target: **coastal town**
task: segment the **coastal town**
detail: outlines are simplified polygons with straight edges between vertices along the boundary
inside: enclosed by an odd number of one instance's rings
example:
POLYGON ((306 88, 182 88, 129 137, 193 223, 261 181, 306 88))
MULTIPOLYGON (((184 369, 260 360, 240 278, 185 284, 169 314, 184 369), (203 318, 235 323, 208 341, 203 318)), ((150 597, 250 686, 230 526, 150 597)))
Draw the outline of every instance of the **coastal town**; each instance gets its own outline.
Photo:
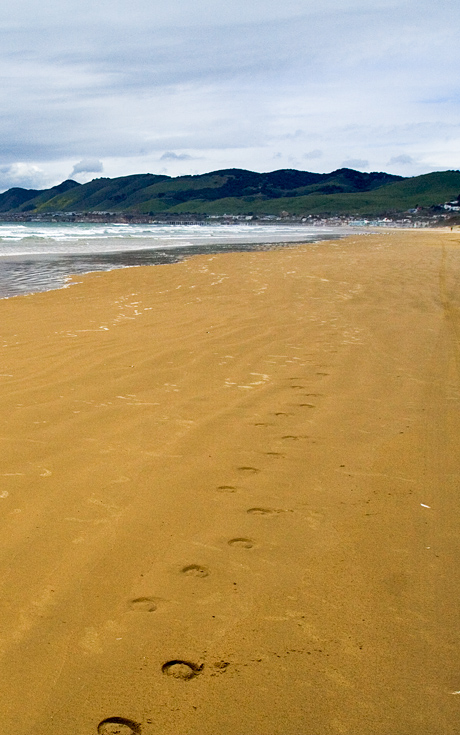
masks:
POLYGON ((278 215, 253 215, 231 214, 215 215, 184 213, 143 214, 128 212, 102 211, 78 212, 66 212, 62 211, 37 213, 23 212, 12 212, 0 213, 0 222, 17 222, 98 223, 197 225, 219 224, 225 226, 246 224, 252 226, 271 224, 302 224, 306 226, 389 227, 419 228, 424 227, 456 226, 460 223, 460 207, 457 201, 427 208, 417 208, 406 211, 373 218, 349 215, 295 215, 285 211, 278 215))

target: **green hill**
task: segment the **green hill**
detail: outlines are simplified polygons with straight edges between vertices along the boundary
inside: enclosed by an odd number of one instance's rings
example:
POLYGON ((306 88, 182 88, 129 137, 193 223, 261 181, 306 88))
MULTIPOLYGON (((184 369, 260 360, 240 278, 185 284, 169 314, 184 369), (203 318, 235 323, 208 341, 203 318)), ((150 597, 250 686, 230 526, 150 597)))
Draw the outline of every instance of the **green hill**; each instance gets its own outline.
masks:
POLYGON ((140 214, 191 213, 215 215, 232 214, 278 215, 283 212, 295 215, 362 215, 373 216, 404 211, 411 208, 440 205, 458 196, 460 192, 460 171, 436 172, 417 177, 405 178, 381 172, 364 173, 345 168, 326 174, 321 174, 287 169, 266 173, 259 173, 238 169, 227 169, 194 176, 190 175, 172 178, 164 175, 140 174, 111 179, 100 178, 83 185, 70 180, 48 190, 39 191, 14 188, 0 195, 0 212, 40 214, 55 212, 107 212, 140 214))

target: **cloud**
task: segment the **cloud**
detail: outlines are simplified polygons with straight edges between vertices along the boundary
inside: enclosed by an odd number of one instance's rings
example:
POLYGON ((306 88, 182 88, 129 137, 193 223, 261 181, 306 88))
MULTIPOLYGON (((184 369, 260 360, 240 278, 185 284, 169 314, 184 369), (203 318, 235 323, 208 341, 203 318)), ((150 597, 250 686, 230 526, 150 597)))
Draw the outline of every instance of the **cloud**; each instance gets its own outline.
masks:
POLYGON ((80 173, 99 173, 103 171, 103 164, 100 160, 92 158, 87 158, 82 160, 75 164, 71 173, 70 177, 80 173))
POLYGON ((306 135, 305 131, 300 129, 298 129, 293 132, 295 133, 288 133, 282 137, 285 139, 288 140, 299 140, 300 138, 304 138, 306 135))
POLYGON ((364 159, 352 158, 353 159, 348 159, 342 162, 342 167, 357 169, 368 168, 369 164, 369 161, 364 159))
POLYGON ((180 154, 176 154, 175 152, 171 151, 167 151, 160 157, 160 161, 166 160, 173 161, 178 161, 193 160, 193 157, 189 155, 184 153, 180 154))
POLYGON ((4 191, 13 187, 19 187, 29 189, 38 189, 45 188, 47 184, 47 177, 44 171, 40 167, 19 162, 11 164, 0 166, 0 191, 4 191))
POLYGON ((196 159, 203 172, 211 160, 214 169, 233 166, 269 171, 274 151, 282 150, 287 162, 291 156, 298 162, 318 159, 322 169, 333 170, 350 151, 359 164, 369 161, 381 171, 396 151, 411 150, 418 163, 394 159, 393 165, 405 166, 404 172, 420 172, 421 161, 460 167, 460 102, 454 70, 460 66, 460 46, 455 39, 460 19, 460 3, 441 0, 323 0, 322 4, 303 0, 231 0, 192 0, 175 0, 172 4, 154 0, 49 0, 44 4, 33 0, 17 0, 3 12, 0 22, 0 61, 2 70, 0 132, 2 143, 0 164, 12 165, 21 160, 46 171, 66 171, 78 160, 72 176, 102 172, 88 161, 96 161, 114 176, 158 168, 158 160, 191 172, 196 159), (191 157, 173 151, 194 151, 191 157))
POLYGON ((309 160, 312 160, 320 158, 323 156, 323 152, 319 149, 315 149, 315 150, 310 151, 303 154, 302 158, 309 160))
POLYGON ((411 165, 416 163, 416 161, 412 156, 404 154, 391 158, 388 162, 389 165, 397 164, 406 165, 411 165))

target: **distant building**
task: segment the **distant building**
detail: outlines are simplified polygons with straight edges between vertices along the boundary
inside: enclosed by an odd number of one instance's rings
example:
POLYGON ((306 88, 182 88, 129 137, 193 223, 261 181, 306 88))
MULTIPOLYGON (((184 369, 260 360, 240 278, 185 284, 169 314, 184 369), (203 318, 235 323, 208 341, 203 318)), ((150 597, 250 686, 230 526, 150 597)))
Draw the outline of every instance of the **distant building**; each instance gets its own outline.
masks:
POLYGON ((453 201, 448 202, 443 205, 443 208, 448 211, 460 211, 460 203, 458 199, 453 201))

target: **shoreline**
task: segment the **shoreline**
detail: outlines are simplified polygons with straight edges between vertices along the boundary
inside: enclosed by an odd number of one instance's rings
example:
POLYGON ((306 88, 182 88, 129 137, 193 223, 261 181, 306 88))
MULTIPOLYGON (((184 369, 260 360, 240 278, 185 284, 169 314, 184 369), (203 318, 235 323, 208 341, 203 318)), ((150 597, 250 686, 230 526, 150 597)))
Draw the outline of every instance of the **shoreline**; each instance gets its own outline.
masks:
POLYGON ((38 293, 67 287, 67 281, 74 275, 83 275, 98 272, 107 272, 115 269, 147 265, 173 264, 188 258, 200 255, 208 255, 231 252, 262 251, 279 247, 287 247, 346 237, 354 233, 350 231, 343 234, 337 233, 318 233, 316 240, 305 240, 252 241, 212 242, 202 242, 194 244, 165 244, 149 247, 132 248, 121 250, 115 247, 111 250, 102 249, 93 251, 61 253, 57 251, 18 253, 0 256, 0 263, 4 266, 0 274, 0 293, 5 292, 4 296, 0 294, 0 299, 13 297, 19 295, 38 293), (25 290, 21 284, 28 278, 24 269, 28 272, 30 290, 25 290), (7 266, 11 269, 9 274, 4 272, 7 266))
POLYGON ((389 231, 260 251, 192 256, 170 267, 136 267, 79 275, 76 286, 0 300, 2 456, 0 475, 1 570, 0 645, 3 673, 0 707, 4 729, 19 735, 96 735, 124 726, 123 734, 245 735, 354 734, 367 735, 457 733, 459 700, 457 611, 460 591, 458 528, 460 357, 460 240, 457 232, 389 231))

